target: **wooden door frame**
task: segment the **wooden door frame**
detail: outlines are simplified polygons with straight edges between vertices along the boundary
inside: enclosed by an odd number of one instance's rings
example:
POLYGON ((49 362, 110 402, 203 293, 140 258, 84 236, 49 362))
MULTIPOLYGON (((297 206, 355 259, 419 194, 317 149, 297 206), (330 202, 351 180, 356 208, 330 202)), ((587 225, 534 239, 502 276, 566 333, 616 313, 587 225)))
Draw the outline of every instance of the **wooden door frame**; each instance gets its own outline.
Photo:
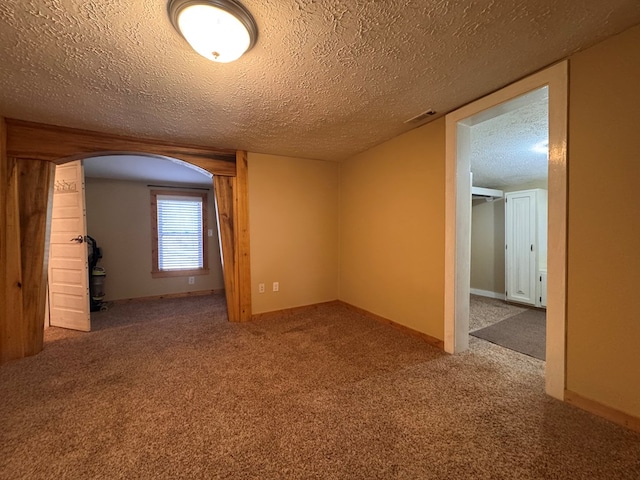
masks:
POLYGON ((128 154, 163 157, 193 165, 213 175, 228 315, 230 321, 246 321, 251 319, 248 195, 248 168, 246 152, 180 144, 14 120, 0 118, 0 263, 2 270, 0 277, 0 363, 38 353, 42 347, 48 261, 48 244, 55 165, 92 156, 128 154))

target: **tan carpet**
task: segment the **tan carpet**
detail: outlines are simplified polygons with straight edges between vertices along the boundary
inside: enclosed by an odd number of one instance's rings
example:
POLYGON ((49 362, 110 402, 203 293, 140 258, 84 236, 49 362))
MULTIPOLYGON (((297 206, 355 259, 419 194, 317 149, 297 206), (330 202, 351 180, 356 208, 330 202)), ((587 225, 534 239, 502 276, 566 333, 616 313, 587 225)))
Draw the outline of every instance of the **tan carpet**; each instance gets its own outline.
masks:
POLYGON ((490 326, 507 318, 511 317, 528 310, 527 307, 514 304, 510 304, 502 300, 476 295, 470 295, 470 307, 469 330, 473 331, 490 326))
POLYGON ((473 339, 470 352, 452 357, 416 339, 334 304, 305 314, 247 324, 226 323, 222 298, 205 297, 113 306, 110 311, 94 314, 96 330, 88 334, 55 329, 46 332, 46 349, 39 355, 0 367, 0 478, 5 479, 269 478, 396 479, 640 479, 640 436, 543 395, 543 362, 473 339))

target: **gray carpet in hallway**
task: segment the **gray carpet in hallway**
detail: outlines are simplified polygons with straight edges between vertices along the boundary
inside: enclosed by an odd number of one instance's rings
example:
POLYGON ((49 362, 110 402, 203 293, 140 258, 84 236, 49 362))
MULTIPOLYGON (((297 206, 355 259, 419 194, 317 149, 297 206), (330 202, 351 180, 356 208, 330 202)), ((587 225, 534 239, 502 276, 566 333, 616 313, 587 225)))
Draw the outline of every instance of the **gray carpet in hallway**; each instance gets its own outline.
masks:
POLYGON ((546 356, 546 312, 534 309, 527 309, 527 310, 476 331, 470 332, 470 335, 490 342, 503 347, 531 356, 540 360, 545 360, 546 356))
POLYGON ((94 315, 95 332, 85 333, 49 328, 45 348, 40 355, 0 366, 0 479, 226 478, 231 479, 310 478, 379 479, 640 479, 640 435, 545 396, 542 362, 473 338, 469 352, 451 357, 413 337, 359 315, 337 304, 285 317, 240 324, 226 322, 222 297, 199 297, 117 305, 94 315))
POLYGON ((469 330, 473 331, 481 329, 518 314, 527 311, 527 307, 509 303, 499 299, 486 297, 472 294, 470 297, 470 307, 469 330))

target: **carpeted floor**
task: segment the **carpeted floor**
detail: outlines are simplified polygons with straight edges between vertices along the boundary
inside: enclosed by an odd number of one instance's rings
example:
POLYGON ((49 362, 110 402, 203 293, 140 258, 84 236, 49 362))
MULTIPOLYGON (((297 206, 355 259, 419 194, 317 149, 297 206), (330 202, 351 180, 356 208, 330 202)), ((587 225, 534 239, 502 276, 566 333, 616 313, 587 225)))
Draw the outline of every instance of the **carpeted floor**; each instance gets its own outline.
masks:
POLYGON ((94 314, 95 332, 85 333, 49 328, 44 352, 0 367, 0 479, 218 479, 622 479, 640 479, 640 435, 545 396, 542 362, 472 338, 470 352, 450 357, 418 339, 354 313, 336 303, 305 313, 244 324, 226 322, 222 297, 203 297, 114 305, 110 311, 94 314))
POLYGON ((470 331, 470 335, 490 342, 495 344, 544 361, 546 357, 546 312, 542 310, 530 308, 485 327, 474 331, 470 331))
POLYGON ((508 303, 502 300, 472 294, 470 297, 470 307, 469 330, 474 331, 493 325, 503 320, 529 310, 526 307, 508 303))
POLYGON ((479 296, 471 295, 470 300, 470 335, 495 344, 538 359, 544 361, 546 357, 546 314, 544 310, 515 305, 496 299, 479 296))

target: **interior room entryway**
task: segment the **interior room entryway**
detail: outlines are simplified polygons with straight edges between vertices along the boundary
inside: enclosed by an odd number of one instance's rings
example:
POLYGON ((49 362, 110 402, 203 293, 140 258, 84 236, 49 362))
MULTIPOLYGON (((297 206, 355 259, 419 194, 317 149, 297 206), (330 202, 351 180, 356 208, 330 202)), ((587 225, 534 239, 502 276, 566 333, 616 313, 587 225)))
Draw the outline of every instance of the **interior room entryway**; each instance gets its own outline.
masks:
POLYGON ((28 122, 5 118, 3 125, 7 143, 11 145, 11 158, 14 165, 15 187, 11 199, 16 228, 10 244, 18 254, 8 258, 7 271, 21 279, 11 296, 6 297, 6 306, 16 314, 7 318, 6 327, 17 334, 4 338, 2 362, 40 353, 43 346, 44 321, 47 304, 46 280, 49 260, 48 245, 50 230, 49 218, 56 166, 92 156, 115 154, 134 154, 171 158, 196 166, 212 175, 215 188, 215 209, 217 214, 223 263, 226 302, 229 321, 245 321, 251 319, 251 304, 248 217, 248 164, 246 152, 176 144, 155 140, 142 139, 28 122), (30 196, 19 197, 18 192, 28 192, 30 196))
MULTIPOLYGON (((549 148, 547 266, 547 314, 545 386, 546 393, 563 400, 565 387, 565 317, 566 291, 566 146, 567 124, 567 62, 562 62, 468 105, 446 116, 446 218, 445 247, 445 349, 452 354, 469 348, 469 309, 471 266, 471 169, 470 165, 471 139, 470 131, 473 126, 496 117, 509 101, 545 87, 548 87, 549 109, 549 148)), ((535 278, 531 277, 528 281, 535 283, 535 278)))
POLYGON ((546 357, 546 313, 548 157, 548 87, 544 86, 485 111, 477 123, 468 120, 469 146, 469 161, 471 176, 471 238, 469 331, 472 336, 541 360, 546 357))
POLYGON ((199 168, 172 159, 137 155, 110 155, 84 158, 57 166, 53 197, 48 290, 49 309, 45 317, 45 327, 49 325, 85 331, 93 330, 93 313, 107 308, 115 301, 203 295, 217 292, 223 295, 224 287, 219 239, 215 211, 212 175, 199 168), (152 194, 159 191, 165 192, 171 201, 170 212, 164 215, 160 239, 153 227, 156 210, 150 208, 155 198, 152 194), (165 258, 169 254, 172 263, 156 274, 152 270, 153 252, 160 251, 165 258), (180 209, 179 224, 171 223, 171 212, 185 203, 199 208, 197 217, 186 215, 184 207, 180 209), (184 271, 183 261, 195 265, 195 270, 184 271), (196 256, 185 258, 193 250, 196 256), (192 218, 195 224, 186 221, 192 218))

